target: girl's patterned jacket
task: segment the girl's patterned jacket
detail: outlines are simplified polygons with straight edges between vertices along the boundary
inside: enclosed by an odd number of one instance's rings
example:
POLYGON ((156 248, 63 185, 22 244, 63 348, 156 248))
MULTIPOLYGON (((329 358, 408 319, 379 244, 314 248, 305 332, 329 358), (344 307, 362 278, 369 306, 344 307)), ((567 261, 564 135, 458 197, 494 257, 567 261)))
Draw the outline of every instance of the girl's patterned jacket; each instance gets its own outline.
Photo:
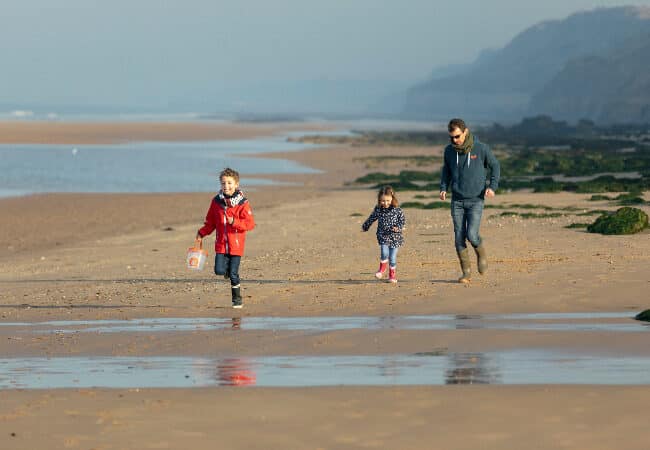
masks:
POLYGON ((253 229, 255 224, 250 204, 241 191, 237 190, 231 197, 226 197, 221 191, 212 201, 205 219, 205 223, 203 227, 199 229, 198 233, 203 237, 212 233, 216 229, 215 252, 219 253, 242 256, 244 251, 245 244, 246 232, 253 229), (227 218, 234 217, 233 223, 229 224, 227 218))
POLYGON ((392 206, 388 208, 383 208, 377 205, 362 226, 363 231, 367 231, 374 221, 378 220, 377 231, 377 240, 380 245, 387 245, 392 248, 399 247, 403 244, 403 238, 402 231, 406 222, 404 214, 401 208, 392 206), (391 229, 394 227, 398 227, 400 231, 396 232, 391 229))

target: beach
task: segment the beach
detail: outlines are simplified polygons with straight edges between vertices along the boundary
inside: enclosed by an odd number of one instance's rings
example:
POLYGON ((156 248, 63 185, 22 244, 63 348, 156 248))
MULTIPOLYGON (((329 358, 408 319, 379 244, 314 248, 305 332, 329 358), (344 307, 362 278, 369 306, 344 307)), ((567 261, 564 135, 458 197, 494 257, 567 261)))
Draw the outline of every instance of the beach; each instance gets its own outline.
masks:
MULTIPOLYGON (((1 328, 0 351, 4 358, 90 356, 152 356, 238 357, 424 354, 439 351, 461 354, 528 349, 555 349, 648 357, 647 329, 638 332, 518 330, 489 329, 352 329, 302 333, 294 330, 246 330, 246 320, 262 317, 293 318, 442 315, 459 317, 504 314, 629 312, 630 318, 648 307, 650 235, 602 236, 564 226, 595 219, 576 215, 592 209, 614 209, 606 202, 589 201, 590 194, 560 193, 548 194, 508 193, 486 201, 503 209, 485 209, 481 230, 491 263, 485 276, 475 273, 469 286, 460 284, 449 210, 406 209, 405 245, 399 252, 396 285, 374 279, 379 257, 374 228, 363 234, 361 225, 376 203, 376 191, 350 182, 371 171, 430 170, 401 162, 369 162, 370 155, 441 155, 442 147, 334 147, 267 155, 263 157, 290 159, 321 172, 306 174, 262 175, 237 167, 242 174, 293 184, 243 188, 251 203, 257 225, 248 235, 241 271, 244 309, 232 311, 228 282, 212 274, 214 235, 203 240, 211 258, 205 271, 191 272, 185 268, 185 255, 218 187, 217 182, 198 193, 114 194, 45 194, 0 199, 0 317, 6 323, 212 317, 241 320, 241 330, 117 333, 52 333, 24 339, 10 328, 1 328), (509 205, 525 203, 577 210, 558 217, 532 218, 499 215, 509 205)), ((644 406, 650 398, 648 385, 609 386, 569 383, 552 385, 393 386, 152 388, 0 389, 0 433, 11 448, 292 448, 508 449, 537 448, 646 449, 643 437, 650 414, 644 406)), ((64 124, 0 123, 0 142, 88 144, 112 142, 229 139, 263 136, 290 131, 325 131, 330 127, 316 124, 64 124)), ((397 192, 400 202, 416 200, 416 192, 397 192)))

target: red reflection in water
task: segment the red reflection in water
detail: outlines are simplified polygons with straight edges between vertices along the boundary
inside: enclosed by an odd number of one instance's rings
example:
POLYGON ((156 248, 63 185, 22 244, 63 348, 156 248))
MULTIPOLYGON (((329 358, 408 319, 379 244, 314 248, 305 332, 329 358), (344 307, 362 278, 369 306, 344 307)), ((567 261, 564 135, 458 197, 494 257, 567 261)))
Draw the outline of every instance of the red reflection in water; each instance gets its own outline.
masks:
POLYGON ((226 386, 251 386, 256 384, 256 375, 249 361, 238 358, 226 358, 217 362, 217 378, 219 385, 226 386))

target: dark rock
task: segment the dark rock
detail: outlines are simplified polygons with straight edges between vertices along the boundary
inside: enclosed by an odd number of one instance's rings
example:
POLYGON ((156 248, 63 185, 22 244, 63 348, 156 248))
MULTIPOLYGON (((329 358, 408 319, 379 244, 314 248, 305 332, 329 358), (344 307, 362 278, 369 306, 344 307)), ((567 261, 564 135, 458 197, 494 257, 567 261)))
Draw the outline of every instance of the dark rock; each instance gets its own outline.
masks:
POLYGON ((646 309, 648 310, 643 311, 635 316, 635 319, 638 320, 643 321, 650 322, 650 309, 646 309))
POLYGON ((649 220, 647 214, 643 211, 637 208, 629 207, 624 207, 611 214, 605 214, 601 216, 592 224, 587 227, 587 231, 591 233, 597 233, 609 235, 616 235, 633 234, 639 232, 648 227, 649 220))

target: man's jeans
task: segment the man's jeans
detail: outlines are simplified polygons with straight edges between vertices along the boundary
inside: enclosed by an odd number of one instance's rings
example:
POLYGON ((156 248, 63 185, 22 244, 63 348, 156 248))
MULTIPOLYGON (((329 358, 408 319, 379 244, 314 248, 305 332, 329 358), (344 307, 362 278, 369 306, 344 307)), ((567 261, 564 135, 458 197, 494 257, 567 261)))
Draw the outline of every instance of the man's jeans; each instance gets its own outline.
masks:
POLYGON ((396 267, 396 260, 398 251, 398 247, 391 248, 387 245, 383 244, 380 244, 380 257, 381 261, 389 260, 389 267, 396 267))
POLYGON ((452 200, 451 205, 451 214, 454 226, 455 242, 455 246, 458 253, 466 248, 466 240, 469 240, 473 247, 478 247, 481 243, 481 238, 479 234, 479 228, 483 210, 484 202, 481 198, 472 199, 452 200))
POLYGON ((239 269, 241 258, 242 256, 217 253, 215 257, 215 263, 214 270, 216 275, 224 275, 228 273, 232 287, 240 284, 239 269))

